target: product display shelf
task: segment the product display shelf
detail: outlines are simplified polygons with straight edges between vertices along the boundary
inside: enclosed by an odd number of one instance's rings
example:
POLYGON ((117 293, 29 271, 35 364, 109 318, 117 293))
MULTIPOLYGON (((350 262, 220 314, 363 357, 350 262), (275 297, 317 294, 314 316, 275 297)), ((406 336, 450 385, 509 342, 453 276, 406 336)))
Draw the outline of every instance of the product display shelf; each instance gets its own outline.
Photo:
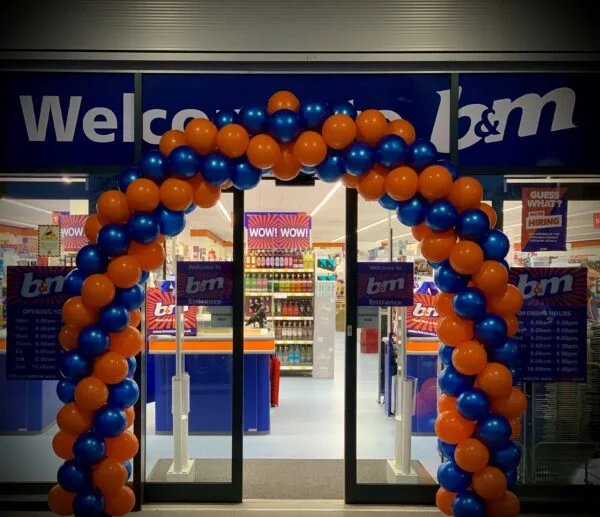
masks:
POLYGON ((313 269, 305 268, 245 268, 246 273, 309 273, 313 274, 313 269))

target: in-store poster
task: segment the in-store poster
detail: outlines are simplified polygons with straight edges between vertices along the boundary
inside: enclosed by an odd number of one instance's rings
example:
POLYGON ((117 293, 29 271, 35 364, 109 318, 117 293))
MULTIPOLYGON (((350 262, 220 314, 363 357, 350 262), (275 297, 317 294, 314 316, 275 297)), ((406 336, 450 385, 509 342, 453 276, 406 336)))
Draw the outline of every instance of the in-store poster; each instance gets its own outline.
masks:
POLYGON ((436 296, 434 295, 419 293, 414 293, 414 305, 407 307, 407 335, 409 338, 418 337, 426 337, 437 338, 436 327, 439 315, 435 309, 435 302, 436 296))
POLYGON ((517 337, 521 345, 521 368, 522 380, 530 382, 586 382, 587 376, 587 268, 549 268, 510 268, 510 283, 518 287, 523 294, 525 304, 519 313, 520 329, 517 337))
POLYGON ((204 262, 178 261, 177 266, 177 305, 182 306, 233 306, 233 262, 204 262))
POLYGON ((38 257, 60 257, 61 253, 61 240, 60 227, 57 225, 38 225, 38 257))
POLYGON ((72 252, 77 251, 87 244, 88 242, 84 232, 84 226, 88 215, 74 215, 67 212, 53 212, 53 223, 59 225, 61 230, 62 244, 62 248, 64 252, 72 252))
POLYGON ((544 251, 566 251, 567 217, 567 188, 528 188, 522 188, 522 219, 521 248, 523 252, 544 251))
POLYGON ((380 307, 403 306, 413 306, 413 292, 414 282, 413 263, 405 262, 363 262, 358 264, 358 306, 376 306, 380 307))
POLYGON ((60 378, 59 367, 60 346, 58 342, 58 334, 62 325, 61 307, 68 297, 62 291, 65 278, 72 268, 63 266, 8 266, 7 271, 7 291, 6 295, 7 327, 6 375, 8 380, 55 380, 60 378))
POLYGON ((247 231, 248 249, 306 249, 311 247, 311 218, 308 214, 301 212, 245 212, 245 227, 247 231))
MULTIPOLYGON (((158 288, 149 288, 147 291, 146 304, 146 315, 147 335, 175 335, 176 310, 175 301, 175 297, 172 291, 158 288)), ((184 335, 189 336, 197 335, 197 319, 198 307, 186 306, 183 309, 184 335)))

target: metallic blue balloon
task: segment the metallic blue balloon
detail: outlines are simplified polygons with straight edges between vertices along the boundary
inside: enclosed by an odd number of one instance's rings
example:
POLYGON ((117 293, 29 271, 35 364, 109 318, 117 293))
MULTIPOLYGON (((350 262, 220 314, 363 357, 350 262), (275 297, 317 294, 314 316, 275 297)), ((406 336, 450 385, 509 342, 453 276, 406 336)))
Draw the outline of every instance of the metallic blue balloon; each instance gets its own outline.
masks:
POLYGON ((308 175, 315 175, 317 170, 316 167, 304 166, 302 166, 301 169, 301 173, 308 175))
POLYGON ((455 207, 447 199, 440 199, 434 201, 430 204, 425 217, 425 224, 432 230, 438 232, 446 231, 453 228, 458 216, 458 213, 455 207))
POLYGON ((472 491, 462 491, 457 494, 452 503, 452 510, 454 517, 485 517, 486 512, 485 507, 485 501, 474 492, 472 491))
POLYGON ((197 207, 194 202, 192 202, 189 207, 184 210, 183 212, 184 214, 188 214, 193 212, 195 211, 197 207))
POLYGON ((457 315, 466 319, 477 320, 481 318, 485 315, 486 306, 487 302, 484 293, 478 289, 474 288, 466 288, 455 295, 453 299, 453 308, 457 315))
POLYGON ((515 487, 517 483, 518 479, 518 472, 517 468, 512 470, 507 470, 503 472, 507 480, 507 489, 512 491, 515 487))
POLYGON ((467 376, 460 373, 451 365, 450 365, 441 372, 438 378, 438 385, 443 393, 450 396, 456 397, 464 391, 472 388, 475 380, 475 376, 467 376))
POLYGON ((131 183, 137 179, 141 178, 141 173, 139 169, 135 167, 132 167, 118 174, 117 179, 118 187, 119 191, 125 193, 128 187, 131 183))
POLYGON ((244 157, 241 157, 236 159, 232 160, 230 167, 230 179, 235 187, 240 190, 248 190, 257 186, 260 182, 262 175, 262 171, 254 166, 244 157))
POLYGON ((221 110, 216 113, 212 119, 213 123, 220 129, 226 125, 234 123, 238 123, 239 119, 238 115, 235 111, 231 110, 221 110))
POLYGON ((83 275, 88 276, 93 274, 105 272, 108 262, 107 256, 103 254, 96 245, 89 244, 81 248, 77 254, 76 259, 76 265, 78 269, 83 275))
POLYGON ((478 422, 476 426, 476 437, 482 441, 488 448, 493 449, 505 446, 509 442, 512 431, 509 421, 503 416, 495 414, 491 414, 483 420, 478 422))
POLYGON ((312 100, 308 100, 301 104, 299 112, 300 122, 303 128, 313 130, 320 130, 324 122, 328 117, 330 113, 326 102, 312 100))
POLYGON ((116 291, 113 303, 125 307, 129 311, 140 308, 144 300, 144 289, 139 283, 130 288, 117 288, 116 291))
POLYGON ((499 262, 503 265, 508 272, 510 272, 510 266, 506 260, 504 259, 497 261, 499 262))
POLYGON ((89 468, 77 463, 72 460, 70 460, 63 463, 59 468, 57 474, 57 478, 58 484, 68 492, 78 492, 86 489, 91 486, 91 474, 89 468))
POLYGON ((276 111, 269 116, 269 133, 278 141, 282 143, 291 143, 299 134, 301 129, 299 117, 297 113, 291 110, 286 109, 282 109, 276 111))
POLYGON ((150 150, 142 156, 138 164, 142 177, 149 179, 158 184, 162 183, 168 176, 168 162, 165 156, 161 154, 159 150, 150 150))
POLYGON ((129 325, 130 317, 129 312, 126 307, 114 302, 112 303, 101 310, 99 323, 102 328, 111 333, 119 332, 125 329, 129 325))
POLYGON ((124 409, 133 406, 137 401, 139 397, 139 388, 135 382, 129 378, 127 378, 119 383, 109 386, 109 392, 108 405, 113 408, 124 409))
POLYGON ((130 479, 133 472, 133 467, 131 461, 128 460, 124 462, 123 463, 127 471, 127 480, 129 480, 130 479))
POLYGON ((217 186, 221 186, 230 180, 230 171, 228 158, 219 152, 214 152, 206 155, 204 166, 203 176, 207 183, 217 186))
POLYGON ((104 510, 104 499, 99 491, 90 488, 76 493, 73 503, 73 509, 75 517, 102 517, 105 515, 104 510))
POLYGON ((405 163, 409 152, 409 148, 404 139, 397 135, 389 134, 380 139, 375 148, 375 153, 376 161, 383 166, 390 169, 395 168, 405 163))
POLYGON ((519 342, 513 338, 509 338, 500 346, 491 348, 487 350, 488 358, 489 362, 495 362, 500 363, 509 368, 513 368, 519 365, 520 347, 519 342))
POLYGON ((417 139, 412 145, 407 155, 407 164, 419 171, 433 164, 436 160, 437 154, 437 150, 433 143, 424 139, 417 139))
POLYGON ((447 260, 440 262, 436 262, 428 261, 428 263, 434 270, 442 266, 449 266, 449 260, 447 260))
POLYGON ((264 106, 256 105, 243 107, 239 114, 239 123, 252 135, 266 132, 268 125, 268 115, 264 106))
POLYGON ((446 366, 452 365, 452 356, 454 348, 447 345, 441 344, 439 348, 438 355, 442 363, 446 366))
POLYGON ((100 320, 100 325, 93 325, 86 327, 80 331, 77 339, 78 351, 84 357, 91 360, 96 356, 107 351, 109 347, 109 338, 108 333, 102 322, 102 314, 100 320))
POLYGON ((492 348, 502 346, 505 342, 507 338, 507 324, 503 318, 495 314, 488 314, 475 323, 475 338, 483 344, 492 348))
POLYGON ((78 381, 83 378, 91 374, 93 366, 92 361, 83 356, 78 350, 69 350, 62 353, 59 359, 59 369, 61 374, 65 377, 74 381, 78 381))
POLYGON ((457 166, 450 161, 448 160, 438 160, 434 163, 445 168, 451 173, 453 181, 457 179, 459 176, 459 172, 457 166))
POLYGON ((98 234, 97 246, 100 251, 107 256, 112 257, 122 255, 127 253, 129 247, 130 241, 127 225, 111 224, 107 224, 101 228, 98 234))
POLYGON ((499 261, 504 260, 510 249, 510 243, 508 237, 501 231, 494 229, 489 234, 486 239, 482 242, 481 246, 484 253, 485 260, 494 260, 499 261))
POLYGON ((345 172, 345 167, 342 153, 341 152, 329 149, 326 158, 319 164, 315 168, 317 177, 318 177, 323 181, 328 183, 337 181, 342 177, 345 172))
POLYGON ((450 444, 443 441, 438 438, 437 443, 439 452, 448 460, 454 460, 454 454, 457 444, 450 444))
POLYGON ((95 433, 93 432, 88 432, 79 436, 73 445, 73 449, 74 459, 78 464, 86 466, 91 466, 97 463, 104 458, 106 452, 105 447, 104 439, 95 433))
POLYGON ((419 194, 417 194, 410 199, 399 203, 397 210, 397 216, 400 222, 406 226, 412 227, 418 225, 424 221, 428 206, 428 202, 419 194))
POLYGON ((77 383, 71 379, 61 379, 57 384, 56 388, 56 392, 59 400, 65 404, 75 401, 75 390, 77 383))
POLYGON ((441 486, 448 491, 453 492, 457 492, 465 490, 471 485, 472 478, 472 474, 466 472, 459 468, 453 460, 449 460, 438 466, 437 477, 438 481, 441 486))
POLYGON ((484 419, 489 414, 490 408, 490 402, 487 395, 483 390, 477 388, 473 388, 462 392, 457 399, 456 404, 458 412, 466 419, 477 421, 484 419))
POLYGON ((105 405, 98 410, 94 415, 94 431, 103 437, 114 437, 119 435, 126 429, 127 421, 126 415, 123 410, 105 405))
POLYGON ((81 292, 82 285, 87 276, 80 270, 76 268, 71 271, 65 278, 63 285, 62 292, 69 296, 79 296, 81 292))
POLYGON ((160 233, 166 236, 173 237, 177 235, 183 231, 185 227, 185 213, 173 211, 159 204, 159 206, 154 212, 160 228, 160 233))
POLYGON ((521 450, 514 442, 510 441, 502 447, 497 448, 490 451, 490 464, 499 468, 504 472, 516 469, 521 459, 521 450))
POLYGON ((342 102, 336 103, 330 106, 330 110, 331 114, 341 114, 346 115, 355 120, 357 116, 357 111, 355 107, 349 102, 342 102))
POLYGON ((147 271, 142 270, 142 274, 140 279, 138 283, 140 285, 144 285, 147 280, 148 280, 150 273, 147 271))
POLYGON ((137 362, 134 356, 131 356, 126 359, 128 366, 128 372, 127 377, 132 379, 134 375, 137 368, 137 362))
POLYGON ((363 142, 355 141, 343 152, 343 159, 346 172, 355 176, 361 176, 370 170, 373 165, 374 161, 373 153, 369 145, 363 142))
POLYGON ((459 215, 456 224, 456 232, 461 240, 469 240, 477 242, 483 242, 487 237, 490 232, 490 222, 486 213, 479 209, 467 209, 459 215))
POLYGON ((386 193, 378 200, 379 204, 384 208, 388 210, 395 210, 398 208, 399 202, 395 200, 386 193))
POLYGON ((181 178, 192 178, 201 168, 201 159, 197 152, 191 147, 186 145, 182 145, 172 150, 168 158, 168 165, 170 173, 176 177, 181 178))
POLYGON ((160 233, 160 228, 157 219, 154 214, 147 212, 135 212, 130 217, 127 226, 130 239, 141 244, 149 244, 159 237, 160 233))
POLYGON ((437 287, 442 291, 448 293, 455 293, 461 291, 466 288, 469 280, 469 276, 460 274, 453 270, 449 264, 445 264, 438 267, 434 270, 434 281, 437 287))

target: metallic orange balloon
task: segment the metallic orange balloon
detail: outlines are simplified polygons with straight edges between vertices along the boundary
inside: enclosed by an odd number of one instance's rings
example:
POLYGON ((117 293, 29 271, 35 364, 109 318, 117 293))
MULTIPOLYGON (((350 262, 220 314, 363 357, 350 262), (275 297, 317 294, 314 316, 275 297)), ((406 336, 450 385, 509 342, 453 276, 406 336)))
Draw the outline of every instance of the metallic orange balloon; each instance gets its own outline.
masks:
POLYGON ((469 275, 476 273, 481 267, 484 261, 484 254, 482 248, 476 243, 472 241, 459 241, 452 248, 449 258, 450 264, 453 269, 460 274, 469 275))
POLYGON ((62 327, 59 334, 59 342, 63 349, 68 350, 76 349, 78 345, 77 340, 81 328, 66 324, 62 327))
POLYGON ((297 138, 293 145, 293 153, 294 155, 301 165, 308 167, 314 167, 323 161, 327 154, 327 146, 322 136, 318 133, 314 131, 304 131, 297 138))
POLYGON ((276 164, 280 157, 281 151, 279 144, 271 137, 265 134, 258 134, 250 139, 246 152, 247 157, 251 164, 260 169, 267 169, 271 168, 276 164))
POLYGON ((118 190, 110 190, 103 193, 98 199, 96 206, 98 214, 99 220, 109 223, 124 224, 128 221, 131 212, 126 195, 118 190))
POLYGON ((160 268, 164 264, 166 257, 165 249, 161 243, 157 240, 148 244, 140 244, 135 242, 131 242, 128 252, 130 256, 134 258, 142 269, 146 271, 153 271, 160 268))
POLYGON ((495 500, 503 496, 507 489, 507 479, 501 470, 493 466, 488 466, 473 474, 472 485, 474 491, 481 497, 487 500, 495 500))
POLYGON ((454 293, 446 293, 441 291, 436 295, 435 302, 435 309, 437 313, 441 316, 455 315, 455 310, 454 312, 453 305, 454 293))
POLYGON ((419 177, 415 170, 406 166, 401 166, 390 171, 386 177, 385 185, 386 191, 395 201, 406 201, 412 198, 417 192, 419 184, 419 177))
POLYGON ((504 265, 499 262, 491 260, 485 260, 481 267, 473 276, 473 280, 476 286, 487 295, 496 296, 503 296, 507 289, 508 277, 508 272, 504 266, 504 265))
POLYGON ((74 513, 73 508, 73 504, 76 493, 74 492, 69 492, 63 489, 60 485, 56 484, 50 490, 48 494, 48 505, 51 511, 58 515, 63 516, 71 515, 74 513))
POLYGON ((455 207, 460 212, 470 208, 477 208, 480 206, 483 196, 483 188, 479 182, 475 178, 469 177, 459 177, 452 185, 448 199, 455 207))
POLYGON ((452 504, 457 494, 446 490, 442 487, 439 487, 436 493, 436 505, 441 512, 449 516, 453 516, 452 504))
POLYGON ((431 165, 423 170, 419 176, 419 191, 424 197, 430 201, 444 198, 448 196, 451 190, 453 181, 451 173, 444 167, 437 165, 431 165))
POLYGON ((127 419, 126 429, 132 428, 130 427, 133 426, 135 419, 135 410, 133 406, 129 406, 131 407, 126 408, 123 410, 126 415, 127 419))
POLYGON ((140 325, 141 321, 141 311, 140 309, 136 309, 129 312, 130 316, 130 321, 129 325, 135 328, 136 328, 140 325))
MULTIPOLYGON (((416 241, 422 242, 423 238, 433 234, 432 230, 423 222, 411 228, 411 232, 416 241)), ((389 173, 386 177, 386 181, 389 176, 389 173)))
POLYGON ((481 203, 479 207, 488 217, 490 221, 490 226, 492 229, 496 226, 497 220, 497 215, 495 210, 490 205, 485 203, 481 203))
POLYGON ((361 176, 361 180, 357 187, 357 189, 364 199, 368 201, 375 201, 382 197, 385 193, 385 172, 378 168, 374 167, 365 174, 361 176))
POLYGON ((518 318, 514 315, 509 315, 504 317, 505 321, 507 325, 507 335, 510 337, 514 337, 518 333, 519 327, 519 322, 518 318))
POLYGON ((86 237, 91 244, 96 244, 99 231, 102 227, 97 214, 93 214, 88 216, 84 225, 84 233, 86 237))
POLYGON ((447 411, 456 410, 456 402, 457 398, 442 393, 438 398, 437 407, 439 414, 447 411))
POLYGON ((103 495, 114 493, 124 486, 127 480, 127 470, 123 463, 113 458, 105 458, 93 467, 92 472, 92 478, 94 486, 101 491, 103 495))
POLYGON ((250 139, 248 133, 245 128, 238 124, 227 124, 218 131, 216 139, 219 151, 230 158, 236 158, 242 156, 246 151, 250 139))
POLYGON ((337 150, 341 150, 348 146, 355 140, 357 132, 356 124, 353 119, 346 115, 340 114, 336 114, 327 118, 322 128, 322 136, 326 143, 329 147, 337 150))
POLYGON ((183 211, 190 207, 193 202, 193 197, 194 193, 192 188, 189 183, 181 179, 175 178, 169 178, 162 183, 159 189, 160 196, 162 204, 171 210, 178 211, 183 211))
POLYGON ((81 409, 73 402, 64 405, 57 414, 57 422, 58 428, 68 434, 77 436, 91 429, 93 422, 93 413, 81 409))
POLYGON ((137 355, 141 350, 143 346, 143 339, 139 330, 130 325, 120 332, 114 333, 110 333, 110 344, 109 349, 122 355, 127 358, 137 355))
POLYGON ((94 376, 106 384, 117 384, 126 378, 128 371, 128 365, 124 356, 114 351, 109 351, 95 358, 93 372, 94 376))
POLYGON ((471 437, 475 429, 475 422, 464 418, 459 414, 457 410, 451 410, 440 413, 436 419, 434 426, 436 435, 443 441, 450 444, 458 444, 471 437))
POLYGON ((341 180, 345 187, 348 188, 357 188, 360 183, 363 177, 351 175, 347 173, 346 173, 342 176, 341 180))
POLYGON ((477 375, 484 369, 487 363, 487 354, 484 347, 478 342, 473 340, 465 341, 456 346, 452 355, 452 364, 459 372, 465 375, 477 375))
POLYGON ((489 395, 492 399, 509 397, 512 389, 512 374, 505 366, 499 363, 488 363, 478 375, 476 380, 477 386, 489 395))
POLYGON ((467 472, 479 472, 487 466, 490 457, 488 448, 480 441, 474 438, 469 438, 458 444, 455 450, 454 459, 458 466, 467 472))
POLYGON ((205 155, 216 150, 217 148, 217 138, 218 130, 214 123, 204 118, 196 118, 187 123, 184 129, 184 133, 187 144, 200 154, 205 155))
POLYGON ((518 517, 520 510, 520 504, 518 499, 513 492, 507 491, 504 495, 499 498, 494 500, 487 505, 486 506, 486 517, 518 517))
POLYGON ((271 114, 279 110, 286 109, 296 112, 300 109, 300 102, 298 98, 292 93, 286 90, 282 90, 275 93, 269 98, 267 108, 267 112, 271 114))
POLYGON ((96 377, 90 376, 80 380, 77 384, 75 391, 75 401, 77 406, 83 410, 88 411, 95 411, 104 405, 108 401, 109 392, 106 384, 96 377))
POLYGON ((97 309, 87 307, 83 302, 82 296, 75 296, 67 300, 62 307, 62 318, 65 323, 79 329, 90 325, 96 322, 99 317, 99 313, 97 309))
POLYGON ((414 127, 411 123, 404 119, 397 119, 392 121, 388 125, 387 134, 394 134, 403 138, 405 142, 409 145, 413 144, 416 138, 416 133, 414 127))
POLYGON ((357 135, 357 139, 365 142, 371 146, 376 145, 382 137, 386 135, 388 130, 388 123, 384 115, 379 110, 373 109, 367 109, 359 114, 356 119, 357 135))
POLYGON ((518 440, 521 434, 522 429, 522 425, 521 424, 520 419, 512 419, 510 420, 509 421, 511 426, 511 430, 512 430, 510 439, 514 441, 518 440))
POLYGON ((518 288, 512 285, 507 285, 506 291, 501 295, 492 295, 487 298, 487 310, 502 316, 507 316, 516 314, 522 308, 524 300, 522 294, 518 288))
POLYGON ((126 431, 116 437, 112 438, 105 438, 106 450, 106 456, 113 458, 119 461, 126 461, 134 457, 137 453, 139 449, 139 443, 137 437, 130 431, 126 431))
POLYGON ((124 255, 123 256, 117 257, 111 260, 107 269, 107 274, 116 287, 123 288, 130 288, 136 285, 140 281, 142 273, 142 269, 140 264, 134 256, 124 255))
POLYGON ((173 150, 178 147, 186 144, 186 140, 184 132, 180 130, 171 129, 165 132, 161 137, 159 143, 159 149, 162 154, 168 157, 173 150))
POLYGON ((423 238, 420 245, 422 255, 428 260, 432 262, 441 262, 447 260, 456 242, 456 235, 453 229, 445 232, 433 233, 423 238))
POLYGON ((221 189, 217 186, 212 185, 208 183, 202 179, 200 185, 195 189, 194 194, 194 201, 196 205, 202 208, 210 208, 216 205, 220 199, 221 195, 221 189))
POLYGON ((78 436, 69 434, 61 430, 59 430, 54 436, 52 442, 52 446, 53 450, 58 457, 66 461, 74 458, 74 456, 72 448, 78 436))
POLYGON ((135 504, 135 494, 129 486, 125 485, 115 491, 104 494, 104 500, 105 504, 104 509, 105 513, 111 516, 120 517, 129 514, 132 510, 135 504))
POLYGON ((518 419, 526 412, 527 406, 527 400, 525 395, 520 389, 513 387, 511 393, 508 398, 494 399, 492 401, 492 411, 506 417, 508 419, 518 419))
POLYGON ((141 178, 134 181, 127 187, 126 196, 129 207, 134 211, 147 212, 153 211, 160 203, 160 194, 158 185, 149 179, 141 178))
POLYGON ((455 315, 448 315, 450 316, 445 316, 438 320, 437 327, 437 334, 441 342, 451 347, 455 347, 466 341, 473 339, 474 329, 473 321, 463 319, 455 315))
POLYGON ((110 304, 113 300, 115 296, 115 286, 109 277, 104 274, 93 274, 86 278, 83 283, 81 291, 81 296, 84 303, 87 307, 94 308, 99 308, 110 304))
POLYGON ((299 175, 301 170, 301 164, 293 153, 292 150, 292 145, 281 145, 281 154, 276 164, 272 168, 273 175, 280 180, 285 181, 291 181, 299 175))

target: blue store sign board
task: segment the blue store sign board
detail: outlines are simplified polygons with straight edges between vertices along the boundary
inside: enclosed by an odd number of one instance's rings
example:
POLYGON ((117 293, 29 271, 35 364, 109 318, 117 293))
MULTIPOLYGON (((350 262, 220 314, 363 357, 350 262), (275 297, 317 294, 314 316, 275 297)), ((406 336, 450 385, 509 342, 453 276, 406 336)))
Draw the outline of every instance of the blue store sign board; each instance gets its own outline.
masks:
POLYGON ((358 286, 357 301, 357 307, 376 307, 409 306, 413 305, 414 275, 414 266, 412 262, 362 262, 357 264, 358 275, 357 282, 358 286))
POLYGON ((233 279, 234 263, 225 261, 213 262, 202 262, 180 261, 177 265, 177 306, 233 306, 233 279))

